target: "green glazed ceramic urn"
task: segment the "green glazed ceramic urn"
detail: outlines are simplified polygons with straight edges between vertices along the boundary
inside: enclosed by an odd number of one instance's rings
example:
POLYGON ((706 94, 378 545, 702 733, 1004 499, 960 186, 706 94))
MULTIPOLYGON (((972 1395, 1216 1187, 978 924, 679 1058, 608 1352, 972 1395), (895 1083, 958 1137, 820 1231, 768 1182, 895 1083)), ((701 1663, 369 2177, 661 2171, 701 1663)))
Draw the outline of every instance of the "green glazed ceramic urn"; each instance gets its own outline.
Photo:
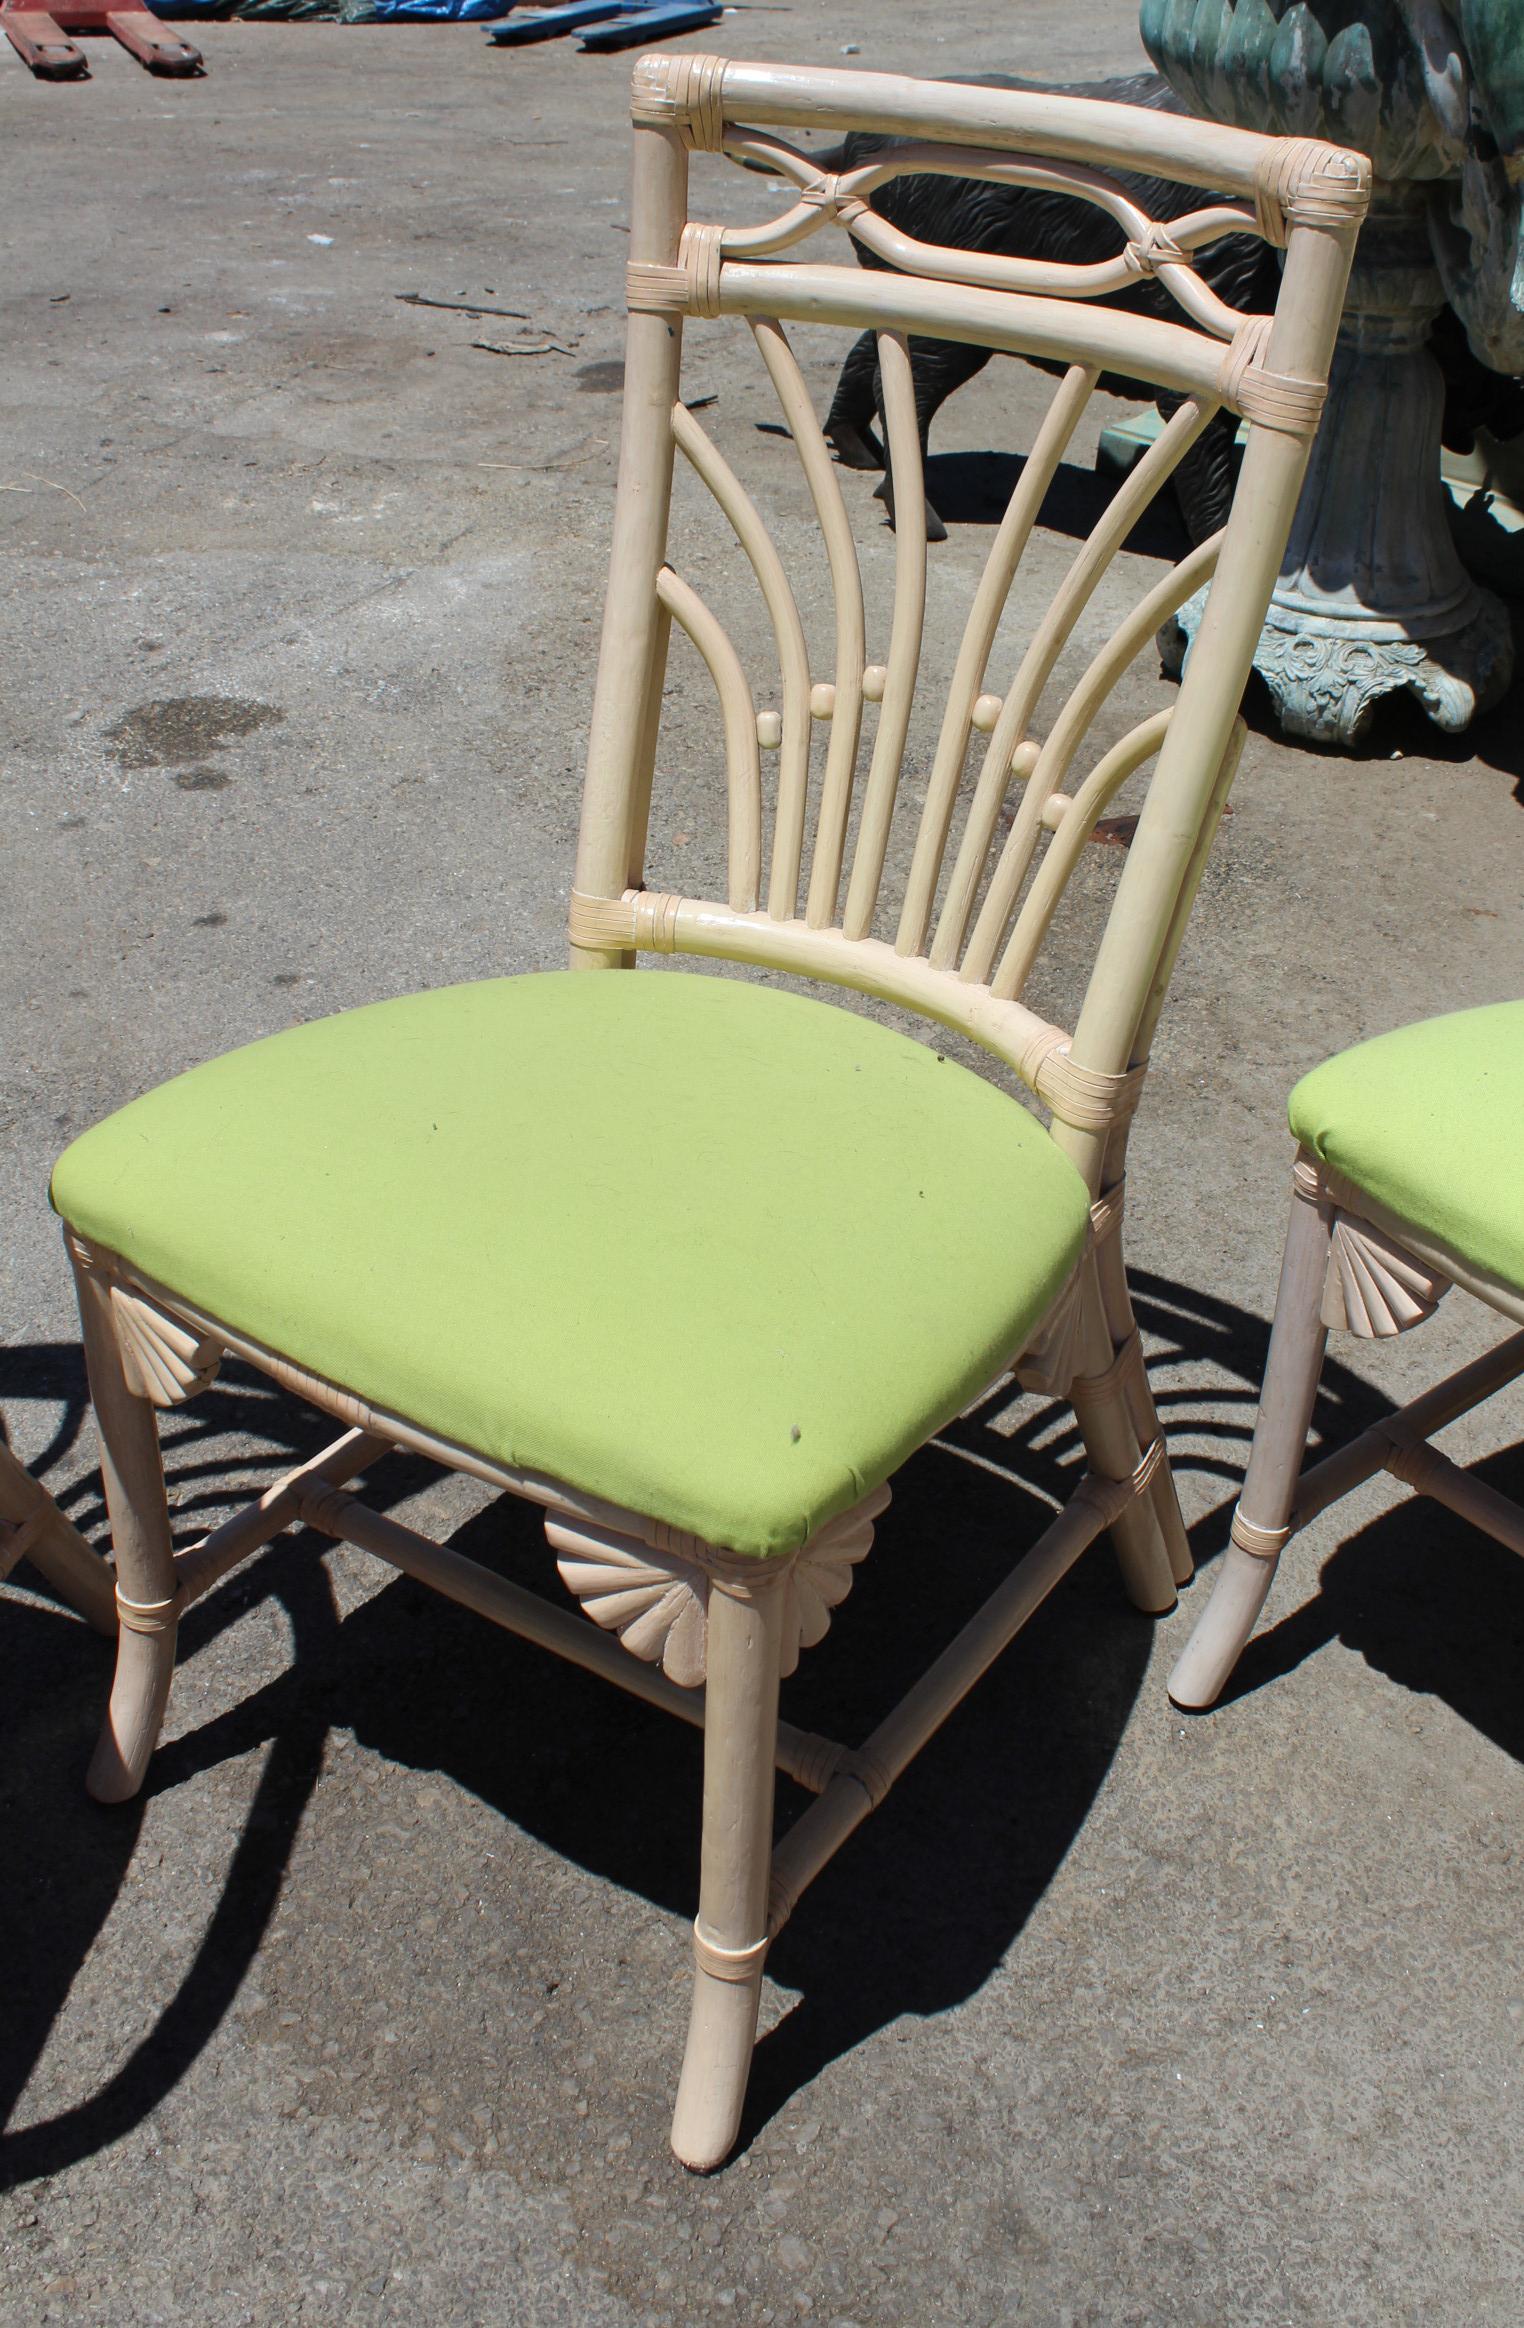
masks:
MULTIPOLYGON (((1140 28, 1149 56, 1192 112, 1247 128, 1330 138, 1366 151, 1376 168, 1375 200, 1357 254, 1327 407, 1287 559, 1256 660, 1287 730, 1323 741, 1354 742, 1384 694, 1408 687, 1443 728, 1458 730, 1506 690, 1513 660, 1505 610, 1466 573, 1452 541, 1438 459, 1444 384, 1426 345, 1435 317, 1450 303, 1480 364, 1505 373, 1524 371, 1524 0, 1466 0, 1449 11, 1436 0, 1142 0, 1140 28)), ((1186 607, 1170 649, 1177 663, 1188 650, 1194 609, 1186 607)))

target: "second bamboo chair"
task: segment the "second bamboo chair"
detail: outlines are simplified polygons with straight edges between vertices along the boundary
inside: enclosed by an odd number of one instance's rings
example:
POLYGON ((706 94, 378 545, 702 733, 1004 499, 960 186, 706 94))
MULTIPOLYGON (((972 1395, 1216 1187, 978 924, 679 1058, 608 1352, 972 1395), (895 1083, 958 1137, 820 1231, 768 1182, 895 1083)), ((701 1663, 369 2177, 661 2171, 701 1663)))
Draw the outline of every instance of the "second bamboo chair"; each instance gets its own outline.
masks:
POLYGON ((1429 1443, 1437 1433, 1524 1375, 1524 1330, 1514 1331, 1485 1354, 1304 1469, 1306 1447, 1329 1330, 1381 1341, 1420 1326, 1455 1285, 1521 1329, 1524 1319, 1524 1002, 1506 1002, 1419 1022, 1356 1046, 1311 1070, 1291 1093, 1288 1119, 1299 1148, 1270 1352, 1251 1453, 1222 1572, 1168 1684, 1173 1700, 1187 1710, 1203 1710, 1219 1696, 1254 1628, 1289 1539, 1336 1501, 1383 1472, 1454 1511, 1524 1556, 1524 1509, 1429 1443))
POLYGON ((1134 1602, 1163 1611, 1191 1566, 1129 1302, 1119 1240, 1125 1149, 1155 1027, 1238 749, 1237 708, 1305 470, 1369 175, 1359 156, 1082 100, 688 56, 638 65, 625 398, 613 551, 570 922, 572 971, 419 994, 292 1030, 183 1075, 82 1137, 54 1175, 78 1282, 117 1564, 120 1664, 90 1784, 105 1799, 136 1790, 159 1732, 183 1609, 255 1548, 299 1520, 356 1545, 704 1727, 702 1857, 692 2013, 672 2137, 681 2160, 713 2167, 737 2136, 768 1945, 810 1882, 1084 1548, 1109 1528, 1134 1602), (1089 1459, 1075 1494, 1000 1588, 862 1746, 805 1734, 779 1718, 779 1685, 846 1595, 899 1465, 1006 1368, 1073 1403, 1089 1459), (1062 375, 995 536, 949 671, 922 671, 927 575, 909 337, 925 331, 1040 357, 1062 375), (154 1417, 209 1381, 224 1351, 246 1359, 347 1426, 330 1447, 202 1541, 173 1546, 154 1417), (905 243, 890 275, 798 250, 832 223, 878 248, 872 186, 906 168, 1044 185, 1106 210, 1118 227, 1114 261, 1070 268, 905 243), (877 329, 899 506, 891 611, 874 652, 851 522, 789 335, 816 325, 877 329), (563 1581, 592 1624, 367 1507, 349 1483, 400 1446, 541 1504, 563 1581), (644 869, 672 630, 694 646, 717 699, 725 869, 708 896, 648 886, 644 869), (1106 371, 1169 388, 1182 406, 1078 548, 1047 605, 1012 590, 1047 491, 1106 371), (1231 520, 1080 649, 1106 569, 1188 446, 1222 406, 1250 423, 1231 520), (681 398, 684 336, 747 332, 803 473, 794 501, 772 475, 753 493, 681 398), (1155 762, 1072 1031, 1023 997, 1097 820, 1155 762), (759 703, 743 655, 688 571, 672 500, 679 458, 754 576, 779 675, 759 703), (751 979, 625 973, 640 951, 725 962, 859 993, 965 1035, 1052 1117, 872 1018, 751 979), (1075 767, 1120 678, 1192 592, 1210 592, 1178 697, 1075 767), (1286 250, 1275 317, 1239 315, 1202 284, 1191 255, 1216 235, 1253 231, 1286 250), (689 217, 693 152, 762 164, 795 190, 770 223, 739 229, 689 217), (812 510, 832 591, 828 649, 812 643, 786 564, 812 510), (1107 174, 1120 165, 1223 190, 1162 229, 1107 174), (782 133, 863 127, 907 142, 840 176, 782 133), (1170 323, 1095 303, 1153 272, 1181 309, 1170 323), (773 1851, 775 1766, 819 1797, 773 1851), (914 707, 931 699, 936 740, 924 784, 903 782, 914 707), (999 693, 986 684, 1008 602, 1020 642, 999 693))

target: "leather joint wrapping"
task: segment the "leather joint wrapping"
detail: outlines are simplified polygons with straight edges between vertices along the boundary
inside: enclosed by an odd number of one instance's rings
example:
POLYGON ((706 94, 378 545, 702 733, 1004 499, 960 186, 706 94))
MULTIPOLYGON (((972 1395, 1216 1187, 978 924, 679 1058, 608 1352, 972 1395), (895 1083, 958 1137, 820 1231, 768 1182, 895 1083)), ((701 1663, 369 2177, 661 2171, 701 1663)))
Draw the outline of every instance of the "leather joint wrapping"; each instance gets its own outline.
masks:
POLYGON ((1297 137, 1278 141, 1256 171, 1255 205, 1258 230, 1265 241, 1284 248, 1292 228, 1318 226, 1337 229, 1357 226, 1368 204, 1372 167, 1365 157, 1312 139, 1297 137))
POLYGON ((1139 1102, 1147 1069, 1146 1059, 1116 1074, 1085 1067, 1072 1059, 1068 1037, 1061 1036, 1037 1046, 1041 1053, 1035 1073, 1028 1078, 1032 1089, 1060 1120, 1080 1131, 1105 1132, 1131 1117, 1139 1102))
POLYGON ((1298 1154, 1293 1166, 1292 1184, 1294 1199, 1321 1206, 1328 1196, 1322 1173, 1315 1159, 1303 1151, 1298 1154))
POLYGON ((1291 1523, 1272 1529, 1261 1527, 1244 1517, 1241 1504, 1235 1508, 1230 1533, 1233 1545, 1258 1559, 1275 1559, 1295 1532, 1295 1526, 1291 1523))
POLYGON ((724 139, 723 83, 727 60, 711 56, 649 56, 639 59, 631 79, 631 119, 638 124, 676 129, 690 150, 720 152, 724 139))
POLYGON ((618 900, 593 897, 574 889, 571 894, 567 931, 572 944, 589 949, 632 948, 668 953, 676 950, 675 924, 681 898, 675 894, 628 891, 618 900))
POLYGON ((842 1778, 849 1778, 859 1785, 867 1797, 871 1808, 877 1810, 893 1786, 893 1774, 862 1748, 845 1755, 836 1775, 842 1778))
POLYGON ((628 263, 626 303, 630 312, 664 315, 681 315, 689 312, 690 284, 686 269, 632 260, 628 263))
POLYGON ((1109 1365, 1099 1374, 1088 1376, 1075 1375, 1072 1387, 1075 1398, 1099 1401, 1117 1394, 1131 1374, 1143 1371, 1142 1347, 1139 1331, 1135 1327, 1116 1351, 1109 1365))
POLYGON ((64 1244, 74 1267, 82 1273, 87 1273, 101 1269, 101 1261, 95 1249, 65 1223, 64 1234, 64 1244))
POLYGON ((700 1971, 725 1982, 746 1983, 761 1972, 771 1941, 767 1936, 745 1947, 736 1949, 727 1948, 711 1940, 696 1919, 693 1929, 693 1944, 695 1963, 700 1971))
POLYGON ((850 1752, 842 1743, 819 1734, 803 1733, 795 1741, 795 1758, 791 1774, 798 1785, 815 1794, 823 1793, 848 1758, 850 1752))
POLYGON ((1130 272, 1145 278, 1153 278, 1164 265, 1190 265, 1191 261, 1187 253, 1160 222, 1150 222, 1144 234, 1126 244, 1123 257, 1130 272))
POLYGON ((1429 1483, 1439 1471, 1447 1467, 1447 1459, 1420 1438, 1409 1438, 1393 1428, 1382 1432, 1390 1450, 1383 1460, 1383 1468, 1401 1483, 1420 1493, 1427 1492, 1429 1483))
POLYGON ((719 225, 690 223, 683 227, 679 248, 679 267, 685 273, 688 284, 689 312, 711 319, 720 313, 720 281, 723 229, 719 225))
POLYGON ((1125 1200, 1125 1176, 1116 1181, 1093 1201, 1090 1212, 1092 1245, 1098 1246, 1119 1232, 1122 1225, 1125 1200))
POLYGON ((173 1630, 177 1622, 184 1595, 179 1589, 168 1599, 150 1604, 137 1603, 127 1598, 118 1588, 115 1598, 119 1623, 126 1630, 149 1636, 160 1635, 173 1630))
POLYGON ((775 1869, 770 1879, 767 1916, 767 1926, 770 1939, 775 1939, 796 1908, 803 1887, 793 1888, 783 1881, 775 1869))
POLYGON ((1326 384, 1270 370, 1263 361, 1272 326, 1271 317, 1250 317, 1235 334, 1225 354, 1218 376, 1217 393, 1223 401, 1233 405, 1252 423, 1297 437, 1310 436, 1316 429, 1326 397, 1326 384))
POLYGON ((841 193, 839 178, 833 173, 826 173, 800 189, 798 199, 801 205, 817 209, 821 212, 821 223, 839 222, 846 225, 868 212, 870 205, 859 197, 841 193))
POLYGON ((1166 1460, 1166 1447, 1162 1437, 1155 1437, 1144 1451, 1132 1474, 1130 1483, 1135 1494, 1140 1495, 1148 1490, 1166 1460))
POLYGON ((677 266, 630 260, 627 269, 626 303, 630 312, 669 315, 690 314, 710 318, 719 315, 723 229, 719 225, 690 223, 682 229, 677 266))
POLYGON ((331 1485, 318 1481, 298 1497, 296 1509, 305 1524, 338 1540, 344 1540, 349 1508, 354 1500, 348 1487, 331 1485))

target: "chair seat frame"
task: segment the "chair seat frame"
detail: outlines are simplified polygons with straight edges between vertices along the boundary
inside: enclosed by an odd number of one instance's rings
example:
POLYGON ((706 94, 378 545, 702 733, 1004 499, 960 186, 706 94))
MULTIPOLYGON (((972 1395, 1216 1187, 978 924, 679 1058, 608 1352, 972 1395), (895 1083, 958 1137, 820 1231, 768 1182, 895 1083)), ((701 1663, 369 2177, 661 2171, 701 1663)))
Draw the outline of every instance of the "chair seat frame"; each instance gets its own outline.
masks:
POLYGON ((824 1631, 870 1544, 887 1486, 781 1559, 751 1560, 552 1479, 512 1471, 316 1377, 69 1229, 116 1561, 119 1657, 109 1712, 87 1783, 101 1799, 125 1799, 140 1786, 163 1716, 183 1610, 249 1554, 294 1523, 351 1543, 705 1730, 693 2007, 671 2138, 679 2159, 706 2170, 729 2154, 740 2123, 767 1949, 802 1893, 1087 1546, 1109 1529, 1133 1603, 1162 1613, 1192 1567, 1130 1303, 1121 1245, 1127 1139, 1159 1014, 1244 736, 1236 711, 1305 470, 1370 172, 1361 158, 1306 140, 1282 141, 1085 101, 698 57, 654 56, 634 70, 635 164, 620 482, 569 932, 574 969, 625 973, 641 950, 725 959, 861 992, 967 1034, 1041 1102, 1092 1200, 1085 1249, 1024 1347, 1008 1353, 1021 1384, 1071 1401, 1088 1456, 1079 1484, 1033 1547, 866 1741, 854 1747, 779 1720, 779 1681, 824 1631), (783 323, 876 324, 896 477, 920 476, 907 334, 922 327, 1063 359, 1068 366, 1003 522, 965 632, 894 938, 874 933, 920 653, 927 577, 922 493, 901 492, 889 649, 872 663, 847 512, 783 323), (1056 284, 1039 264, 895 247, 922 272, 873 277, 780 256, 824 224, 875 235, 860 179, 836 179, 774 131, 858 126, 915 133, 923 165, 1051 182, 1112 209, 1129 241, 1123 276, 1153 269, 1181 301, 1183 326, 1092 307, 1117 270, 1056 284), (684 320, 724 314, 746 318, 794 439, 827 549, 835 608, 835 674, 815 680, 787 579, 756 508, 680 398, 684 320), (228 1351, 343 1422, 344 1434, 198 1543, 173 1546, 155 1417, 210 1381, 228 1351), (1088 537, 1003 697, 985 687, 998 622, 1045 490, 1102 371, 1112 365, 1158 378, 1186 401, 1088 537), (1239 517, 1150 588, 1092 661, 1040 743, 1027 733, 1038 700, 1103 570, 1190 443, 1224 402, 1249 418, 1239 517), (648 890, 643 865, 669 640, 684 631, 710 669, 724 732, 728 859, 724 901, 648 890), (391 1448, 409 1449, 541 1506, 563 1580, 592 1625, 366 1506, 351 1486, 391 1448), (1121 785, 1151 757, 1158 762, 1074 1031, 1030 1009, 1021 992, 1092 830, 1121 785), (783 709, 757 712, 736 648, 667 555, 673 471, 679 453, 707 487, 755 572, 777 637, 783 709), (1175 707, 1132 730, 1071 790, 1069 768, 1115 678, 1216 568, 1207 614, 1175 707), (799 197, 771 228, 720 228, 688 217, 688 161, 696 150, 765 162, 799 197), (1189 262, 1200 241, 1255 230, 1286 248, 1284 287, 1274 318, 1240 316, 1204 291, 1189 262), (1220 190, 1165 235, 1125 204, 1099 164, 1109 156, 1220 190), (773 1849, 775 1769, 817 1798, 773 1849), (764 867, 760 755, 778 753, 772 857, 764 867), (813 737, 824 756, 813 845, 805 849, 813 737), (856 782, 864 705, 877 710, 870 766, 856 782), (962 767, 976 737, 986 757, 970 795, 962 767), (1025 787, 1007 837, 999 822, 1011 786, 1025 787))
POLYGON ((1258 1622, 1287 1543, 1335 1503, 1381 1473, 1443 1505, 1524 1557, 1524 1509, 1430 1444, 1433 1436, 1524 1376, 1524 1329, 1516 1333, 1309 1466, 1304 1459, 1329 1332, 1342 1330, 1366 1340, 1386 1340, 1425 1324, 1450 1289, 1458 1288, 1524 1328, 1524 1296, 1488 1273, 1480 1271, 1305 1150, 1298 1151, 1293 1170, 1293 1199, 1264 1383, 1243 1490, 1234 1513, 1229 1544, 1213 1593, 1169 1679, 1170 1698, 1184 1710, 1202 1711, 1217 1701, 1258 1622))

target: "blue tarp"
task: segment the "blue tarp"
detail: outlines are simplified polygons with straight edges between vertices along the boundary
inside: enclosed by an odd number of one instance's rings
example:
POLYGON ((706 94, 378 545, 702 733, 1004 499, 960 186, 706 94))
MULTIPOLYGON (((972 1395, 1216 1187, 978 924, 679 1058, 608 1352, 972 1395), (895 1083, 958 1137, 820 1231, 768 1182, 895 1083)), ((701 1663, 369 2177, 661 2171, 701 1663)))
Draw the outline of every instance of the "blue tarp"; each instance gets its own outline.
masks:
POLYGON ((489 21, 508 16, 514 0, 372 0, 367 14, 370 21, 389 22, 489 21))
POLYGON ((321 20, 367 23, 494 22, 514 16, 495 37, 504 45, 518 45, 602 27, 601 20, 624 19, 617 30, 610 22, 607 41, 584 39, 584 45, 630 45, 647 36, 660 39, 714 20, 722 13, 718 6, 649 6, 648 0, 571 0, 566 6, 526 9, 515 17, 515 0, 147 0, 158 18, 209 21, 219 19, 321 20))
POLYGON ((657 5, 634 12, 621 11, 617 17, 600 24, 582 36, 580 46, 583 51, 602 52, 636 46, 649 39, 662 40, 707 27, 720 19, 724 9, 710 0, 670 0, 668 5, 657 5))
POLYGON ((490 36, 494 45, 507 46, 528 45, 561 37, 628 10, 635 0, 568 0, 568 4, 516 14, 490 36))

